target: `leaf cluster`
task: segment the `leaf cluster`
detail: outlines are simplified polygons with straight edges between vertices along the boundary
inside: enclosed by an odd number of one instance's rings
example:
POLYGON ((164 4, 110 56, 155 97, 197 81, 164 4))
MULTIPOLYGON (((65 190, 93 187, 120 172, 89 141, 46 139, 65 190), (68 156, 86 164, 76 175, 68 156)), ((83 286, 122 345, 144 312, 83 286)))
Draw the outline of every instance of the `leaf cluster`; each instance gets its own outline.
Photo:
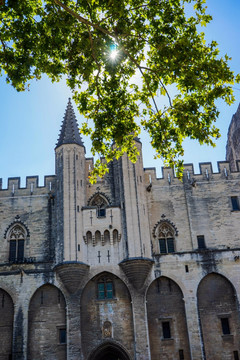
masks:
MULTIPOLYGON (((137 150, 134 144, 134 137, 140 133, 142 127, 148 131, 157 157, 163 158, 166 164, 176 167, 180 177, 182 168, 183 140, 188 137, 197 140, 202 144, 214 145, 214 139, 219 138, 219 131, 214 125, 219 114, 216 105, 216 100, 220 98, 230 105, 234 100, 232 86, 234 82, 239 82, 240 76, 235 76, 228 65, 229 57, 220 57, 216 42, 206 43, 201 27, 207 25, 211 20, 211 16, 207 14, 204 0, 65 0, 23 0, 19 1, 9 0, 1 7, 0 20, 0 71, 7 73, 7 81, 19 91, 25 90, 32 79, 40 79, 45 72, 53 81, 58 81, 65 75, 79 111, 86 117, 86 122, 82 125, 81 132, 91 137, 93 152, 105 157, 107 163, 126 152, 133 162, 137 160, 137 150), (113 49, 117 52, 117 57, 111 57, 113 49), (91 120, 95 126, 90 126, 91 120)), ((106 172, 107 164, 97 161, 93 176, 101 175, 106 172)))

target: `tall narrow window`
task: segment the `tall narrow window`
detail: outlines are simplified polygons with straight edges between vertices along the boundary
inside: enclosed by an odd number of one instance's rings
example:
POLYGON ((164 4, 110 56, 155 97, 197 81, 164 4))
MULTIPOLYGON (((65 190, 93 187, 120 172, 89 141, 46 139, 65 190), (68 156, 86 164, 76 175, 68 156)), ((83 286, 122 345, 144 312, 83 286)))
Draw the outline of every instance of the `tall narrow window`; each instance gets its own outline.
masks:
POLYGON ((165 321, 163 322, 162 323, 162 330, 163 338, 166 339, 170 339, 171 337, 170 323, 169 321, 165 321))
POLYGON ((232 209, 233 211, 237 211, 240 210, 238 198, 237 196, 233 196, 231 197, 232 209))
POLYGON ((181 349, 179 349, 179 360, 184 360, 184 351, 181 349))
POLYGON ((197 235, 198 249, 206 249, 205 239, 203 235, 199 235, 198 237, 197 235))
POLYGON ((66 344, 66 328, 63 328, 59 329, 59 343, 62 344, 66 344))
POLYGON ((9 234, 9 261, 12 262, 23 262, 24 260, 24 249, 25 237, 26 237, 24 229, 19 225, 15 225, 11 230, 9 234))
POLYGON ((231 334, 230 333, 229 319, 227 318, 221 318, 222 332, 225 335, 231 334))
POLYGON ((171 253, 175 252, 174 241, 174 233, 170 226, 166 223, 162 223, 164 224, 161 224, 158 231, 159 245, 160 253, 162 254, 171 253))

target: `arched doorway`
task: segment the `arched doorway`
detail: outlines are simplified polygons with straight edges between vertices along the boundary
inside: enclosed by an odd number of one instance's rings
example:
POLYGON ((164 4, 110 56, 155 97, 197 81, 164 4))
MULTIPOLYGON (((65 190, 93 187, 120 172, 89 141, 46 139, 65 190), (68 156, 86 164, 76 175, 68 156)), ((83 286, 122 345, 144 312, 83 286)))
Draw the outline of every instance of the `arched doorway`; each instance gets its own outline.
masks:
POLYGON ((90 355, 89 360, 130 360, 130 358, 127 354, 123 349, 123 348, 116 344, 108 343, 106 343, 100 346, 90 355))
POLYGON ((85 287, 82 293, 81 302, 81 326, 82 350, 84 359, 110 360, 112 359, 121 360, 130 359, 123 354, 128 353, 132 358, 134 354, 134 331, 131 300, 130 294, 127 287, 122 280, 113 274, 108 272, 102 272, 90 280, 85 287), (101 348, 97 347, 97 355, 92 355, 95 348, 96 344, 102 344, 101 348), (108 344, 106 347, 104 344, 108 344))

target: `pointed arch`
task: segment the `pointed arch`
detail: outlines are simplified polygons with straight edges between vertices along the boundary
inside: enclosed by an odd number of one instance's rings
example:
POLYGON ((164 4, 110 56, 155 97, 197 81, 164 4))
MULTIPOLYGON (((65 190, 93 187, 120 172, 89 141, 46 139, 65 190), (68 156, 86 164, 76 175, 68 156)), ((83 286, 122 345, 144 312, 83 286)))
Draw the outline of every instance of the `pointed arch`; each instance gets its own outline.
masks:
POLYGON ((175 238, 178 234, 177 230, 174 224, 169 221, 168 219, 163 219, 165 220, 161 220, 154 226, 153 233, 153 254, 164 254, 171 253, 175 252, 176 245, 175 242, 175 238))
POLYGON ((88 201, 88 206, 93 206, 97 208, 97 217, 105 217, 106 215, 106 207, 110 205, 111 204, 110 200, 104 193, 98 192, 94 194, 93 194, 88 201))
POLYGON ((206 358, 226 359, 232 357, 232 351, 239 348, 240 335, 240 327, 239 318, 238 303, 235 289, 231 282, 225 276, 212 272, 204 277, 199 284, 197 291, 197 298, 200 326, 204 346, 204 350, 206 358))
POLYGON ((5 231, 4 237, 7 241, 8 247, 8 258, 9 262, 14 263, 23 263, 25 260, 26 255, 25 252, 26 242, 29 240, 30 234, 29 230, 25 224, 21 221, 19 216, 16 216, 15 219, 8 227, 5 231))
MULTIPOLYGON (((96 351, 93 356, 91 353, 93 348, 97 345, 101 345, 105 340, 113 342, 116 338, 133 357, 134 351, 133 316, 132 312, 131 297, 128 289, 122 280, 115 275, 109 272, 101 272, 93 277, 84 287, 81 298, 81 323, 82 345, 84 359, 104 359, 101 356, 113 355, 114 353, 114 349, 108 346, 107 350, 96 351), (107 331, 106 330, 106 324, 108 324, 107 331)), ((124 356, 118 358, 125 360, 124 356)), ((121 353, 115 352, 118 356, 121 353)))
POLYGON ((4 359, 8 359, 12 358, 12 344, 13 326, 14 310, 14 306, 13 301, 11 297, 6 291, 1 288, 0 289, 0 343, 1 355, 4 359))
POLYGON ((184 301, 183 298, 183 293, 178 284, 171 279, 163 276, 154 280, 148 288, 146 299, 147 299, 147 305, 148 323, 150 346, 152 360, 164 357, 171 359, 179 359, 179 343, 181 343, 181 351, 183 349, 184 359, 190 360, 190 350, 184 301))
POLYGON ((123 346, 118 343, 114 341, 106 341, 92 351, 88 358, 88 360, 103 360, 107 358, 110 359, 115 358, 113 359, 126 360, 131 360, 130 354, 128 352, 123 346))
POLYGON ((32 296, 29 306, 28 329, 28 360, 36 360, 47 357, 47 358, 66 359, 66 304, 65 299, 61 291, 53 285, 49 284, 45 284, 38 289, 32 296))

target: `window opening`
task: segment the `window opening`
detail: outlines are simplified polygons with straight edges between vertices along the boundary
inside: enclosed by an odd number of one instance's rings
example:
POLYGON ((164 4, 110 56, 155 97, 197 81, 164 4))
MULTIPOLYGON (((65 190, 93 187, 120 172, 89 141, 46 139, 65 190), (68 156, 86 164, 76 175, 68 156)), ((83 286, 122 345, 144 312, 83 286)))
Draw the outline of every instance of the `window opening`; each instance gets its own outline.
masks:
POLYGON ((227 318, 221 318, 222 332, 225 335, 231 334, 230 333, 229 319, 227 318))
POLYGON ((174 243, 174 235, 173 231, 168 224, 164 223, 159 228, 158 234, 159 242, 160 253, 163 254, 169 253, 173 253, 175 252, 174 243))
POLYGON ((179 349, 179 360, 184 360, 184 351, 181 349, 179 349))
POLYGON ((203 235, 199 235, 201 236, 197 236, 198 248, 199 249, 206 249, 205 238, 203 235))
POLYGON ((170 323, 169 321, 164 321, 163 323, 162 321, 162 326, 163 338, 165 339, 169 339, 171 338, 170 323))
POLYGON ((12 262, 23 262, 24 260, 24 247, 25 237, 24 230, 19 225, 15 225, 17 226, 14 226, 9 235, 9 240, 10 238, 9 245, 9 261, 12 262))
POLYGON ((188 273, 189 272, 189 268, 188 265, 185 265, 185 272, 188 273))
POLYGON ((63 328, 59 329, 59 343, 62 344, 66 344, 66 328, 63 328))
POLYGON ((106 215, 106 207, 108 204, 107 202, 101 195, 97 194, 92 200, 90 203, 91 206, 96 206, 97 208, 97 217, 105 217, 106 215))
POLYGON ((97 296, 99 300, 112 299, 113 299, 113 283, 111 280, 107 279, 100 279, 100 280, 97 285, 97 289, 98 293, 97 296))
POLYGON ((240 210, 238 198, 237 196, 233 196, 231 197, 232 209, 233 211, 237 211, 240 210))

